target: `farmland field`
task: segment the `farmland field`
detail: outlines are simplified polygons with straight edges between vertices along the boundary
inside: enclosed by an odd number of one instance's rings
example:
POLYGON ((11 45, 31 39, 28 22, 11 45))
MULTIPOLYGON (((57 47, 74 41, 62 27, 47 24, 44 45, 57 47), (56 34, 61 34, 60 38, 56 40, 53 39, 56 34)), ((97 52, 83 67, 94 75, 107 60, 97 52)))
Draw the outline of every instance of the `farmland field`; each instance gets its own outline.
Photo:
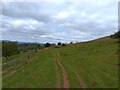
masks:
POLYGON ((112 40, 100 41, 95 41, 80 43, 72 44, 65 46, 60 46, 60 48, 56 48, 52 47, 41 50, 39 50, 36 54, 31 51, 24 53, 24 52, 17 55, 13 56, 8 60, 3 59, 3 64, 11 62, 16 60, 16 62, 14 62, 10 65, 4 65, 2 71, 3 76, 2 79, 2 84, 3 88, 117 88, 118 86, 118 44, 116 39, 110 39, 112 40), (32 53, 32 57, 28 60, 26 55, 29 53, 32 53))

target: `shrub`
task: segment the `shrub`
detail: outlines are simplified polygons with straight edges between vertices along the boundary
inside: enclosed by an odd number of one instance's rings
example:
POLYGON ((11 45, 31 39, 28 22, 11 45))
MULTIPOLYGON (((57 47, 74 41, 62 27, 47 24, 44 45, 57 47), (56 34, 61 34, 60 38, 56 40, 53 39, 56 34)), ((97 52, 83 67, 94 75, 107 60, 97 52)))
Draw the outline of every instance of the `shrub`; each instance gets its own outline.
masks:
POLYGON ((66 46, 66 44, 62 44, 62 46, 66 46))
POLYGON ((45 47, 50 47, 52 45, 49 43, 44 44, 45 47))
POLYGON ((61 45, 61 42, 58 42, 58 45, 61 45))

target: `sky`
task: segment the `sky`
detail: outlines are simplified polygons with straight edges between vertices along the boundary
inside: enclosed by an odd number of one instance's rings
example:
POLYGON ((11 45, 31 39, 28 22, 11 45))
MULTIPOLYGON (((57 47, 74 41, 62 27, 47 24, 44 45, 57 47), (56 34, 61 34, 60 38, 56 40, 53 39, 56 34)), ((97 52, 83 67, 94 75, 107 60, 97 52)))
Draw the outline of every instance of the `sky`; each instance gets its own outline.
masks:
POLYGON ((67 1, 61 0, 63 1, 58 0, 49 2, 47 1, 43 2, 37 2, 37 0, 36 1, 26 2, 8 2, 4 1, 0 7, 2 9, 0 9, 2 13, 0 15, 3 19, 0 19, 1 23, 1 28, 2 35, 1 40, 8 40, 26 42, 35 42, 44 43, 48 42, 52 43, 63 42, 61 43, 78 42, 82 42, 92 40, 101 37, 105 36, 110 35, 118 31, 118 0, 111 0, 107 1, 103 0, 89 0, 81 1, 81 0, 76 2, 74 1, 67 1))

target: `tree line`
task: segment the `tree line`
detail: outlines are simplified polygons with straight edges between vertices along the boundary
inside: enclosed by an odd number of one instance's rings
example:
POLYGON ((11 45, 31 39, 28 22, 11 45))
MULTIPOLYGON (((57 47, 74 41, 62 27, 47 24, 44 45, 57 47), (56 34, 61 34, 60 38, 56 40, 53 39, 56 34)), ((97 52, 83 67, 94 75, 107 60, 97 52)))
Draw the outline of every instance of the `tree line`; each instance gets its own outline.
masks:
MULTIPOLYGON (((17 42, 9 41, 2 41, 2 57, 6 57, 8 59, 9 56, 17 54, 23 52, 27 52, 29 50, 34 50, 35 51, 39 49, 43 49, 44 48, 53 46, 54 47, 57 45, 55 44, 47 43, 43 44, 35 43, 23 43, 21 44, 17 42)), ((59 46, 66 46, 66 44, 61 44, 63 43, 59 42, 56 44, 59 46)))

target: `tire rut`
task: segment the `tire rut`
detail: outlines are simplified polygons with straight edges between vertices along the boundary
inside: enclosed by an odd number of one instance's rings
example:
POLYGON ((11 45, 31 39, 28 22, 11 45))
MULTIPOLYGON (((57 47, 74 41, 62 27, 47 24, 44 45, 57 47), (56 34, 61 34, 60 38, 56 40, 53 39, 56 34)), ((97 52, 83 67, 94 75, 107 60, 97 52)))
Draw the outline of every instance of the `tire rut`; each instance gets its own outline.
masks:
POLYGON ((68 78, 67 73, 64 67, 60 62, 60 58, 59 51, 57 51, 57 57, 58 57, 57 61, 60 66, 62 70, 63 80, 64 80, 64 84, 63 88, 70 88, 69 82, 68 78))
POLYGON ((74 70, 73 71, 76 76, 76 77, 78 80, 81 87, 82 88, 88 88, 88 87, 85 83, 81 76, 74 70))
POLYGON ((57 65, 57 61, 56 63, 57 59, 56 56, 54 61, 55 65, 55 68, 57 81, 56 79, 56 88, 61 88, 61 77, 60 77, 57 65))

